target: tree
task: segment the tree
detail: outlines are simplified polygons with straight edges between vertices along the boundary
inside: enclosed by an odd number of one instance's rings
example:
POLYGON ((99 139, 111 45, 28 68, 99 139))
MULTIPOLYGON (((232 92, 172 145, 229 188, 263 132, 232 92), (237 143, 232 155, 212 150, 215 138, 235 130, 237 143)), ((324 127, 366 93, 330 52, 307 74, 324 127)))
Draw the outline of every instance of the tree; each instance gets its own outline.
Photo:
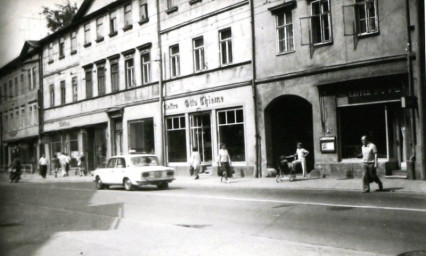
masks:
POLYGON ((43 10, 42 13, 45 17, 47 22, 47 27, 51 32, 55 32, 64 27, 70 24, 72 21, 73 16, 74 16, 78 9, 76 3, 72 3, 68 0, 62 4, 55 4, 57 8, 51 9, 48 7, 42 6, 43 10))

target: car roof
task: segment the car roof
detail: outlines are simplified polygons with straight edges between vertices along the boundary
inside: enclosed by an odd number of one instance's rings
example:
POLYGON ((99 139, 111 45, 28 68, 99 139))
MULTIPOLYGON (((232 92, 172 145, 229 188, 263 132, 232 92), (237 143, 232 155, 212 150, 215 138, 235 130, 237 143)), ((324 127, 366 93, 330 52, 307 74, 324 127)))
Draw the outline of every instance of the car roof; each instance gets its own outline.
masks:
POLYGON ((152 157, 156 157, 156 155, 150 154, 125 154, 121 155, 111 156, 111 158, 123 157, 127 158, 128 157, 136 157, 134 156, 138 157, 143 156, 148 157, 146 156, 152 157))

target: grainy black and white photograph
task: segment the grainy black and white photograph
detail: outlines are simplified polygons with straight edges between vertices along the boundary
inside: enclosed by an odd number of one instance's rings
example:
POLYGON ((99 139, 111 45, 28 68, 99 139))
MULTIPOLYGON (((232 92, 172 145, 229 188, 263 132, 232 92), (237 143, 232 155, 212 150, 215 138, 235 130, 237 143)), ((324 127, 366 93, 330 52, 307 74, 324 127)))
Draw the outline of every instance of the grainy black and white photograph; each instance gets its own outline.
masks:
POLYGON ((278 256, 426 256, 426 161, 425 0, 0 0, 0 256, 224 256, 278 256))

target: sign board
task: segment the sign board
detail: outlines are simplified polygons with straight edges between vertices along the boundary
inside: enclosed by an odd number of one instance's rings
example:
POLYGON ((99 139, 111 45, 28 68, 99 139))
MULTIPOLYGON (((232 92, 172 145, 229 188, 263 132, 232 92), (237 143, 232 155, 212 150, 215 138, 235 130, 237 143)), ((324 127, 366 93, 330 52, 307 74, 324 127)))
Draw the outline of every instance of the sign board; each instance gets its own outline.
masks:
POLYGON ((320 147, 321 153, 336 153, 336 137, 334 136, 322 136, 324 137, 320 137, 320 147))

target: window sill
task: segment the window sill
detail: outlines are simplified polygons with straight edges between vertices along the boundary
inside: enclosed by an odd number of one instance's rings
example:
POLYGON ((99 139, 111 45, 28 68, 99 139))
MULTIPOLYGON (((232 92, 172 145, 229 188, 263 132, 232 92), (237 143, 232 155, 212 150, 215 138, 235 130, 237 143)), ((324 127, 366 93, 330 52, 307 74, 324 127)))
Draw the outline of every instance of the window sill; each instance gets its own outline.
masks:
POLYGON ((50 64, 54 63, 54 60, 50 60, 49 59, 48 64, 50 64))
POLYGON ((177 6, 173 6, 175 7, 172 7, 167 10, 166 11, 167 14, 170 14, 174 12, 178 11, 178 7, 177 6))
POLYGON ((277 56, 282 56, 294 53, 297 51, 294 50, 290 50, 292 51, 280 52, 275 55, 277 56))
POLYGON ((128 25, 124 27, 123 26, 123 31, 127 31, 132 29, 133 27, 133 25, 129 24, 131 25, 128 25))
POLYGON ((73 55, 77 53, 77 50, 74 50, 70 52, 70 55, 73 55))
POLYGON ((194 3, 202 2, 202 0, 190 0, 189 3, 191 5, 196 4, 194 3))
POLYGON ((331 40, 329 41, 314 43, 313 45, 314 47, 318 47, 330 45, 334 42, 331 40))
POLYGON ((149 22, 149 18, 145 18, 147 19, 141 20, 138 22, 139 24, 140 25, 144 24, 148 22, 149 22))
POLYGON ((371 32, 361 33, 357 34, 357 37, 360 38, 365 38, 373 36, 375 36, 379 35, 379 31, 374 31, 376 32, 371 32))
POLYGON ((109 37, 113 37, 117 35, 118 33, 119 32, 115 31, 108 34, 109 37))
POLYGON ((98 43, 104 41, 104 37, 99 37, 101 38, 97 38, 95 41, 98 43))
POLYGON ((93 44, 90 42, 86 43, 82 46, 86 48, 91 46, 93 44))
POLYGON ((59 56, 59 60, 64 59, 66 57, 64 56, 59 56))

